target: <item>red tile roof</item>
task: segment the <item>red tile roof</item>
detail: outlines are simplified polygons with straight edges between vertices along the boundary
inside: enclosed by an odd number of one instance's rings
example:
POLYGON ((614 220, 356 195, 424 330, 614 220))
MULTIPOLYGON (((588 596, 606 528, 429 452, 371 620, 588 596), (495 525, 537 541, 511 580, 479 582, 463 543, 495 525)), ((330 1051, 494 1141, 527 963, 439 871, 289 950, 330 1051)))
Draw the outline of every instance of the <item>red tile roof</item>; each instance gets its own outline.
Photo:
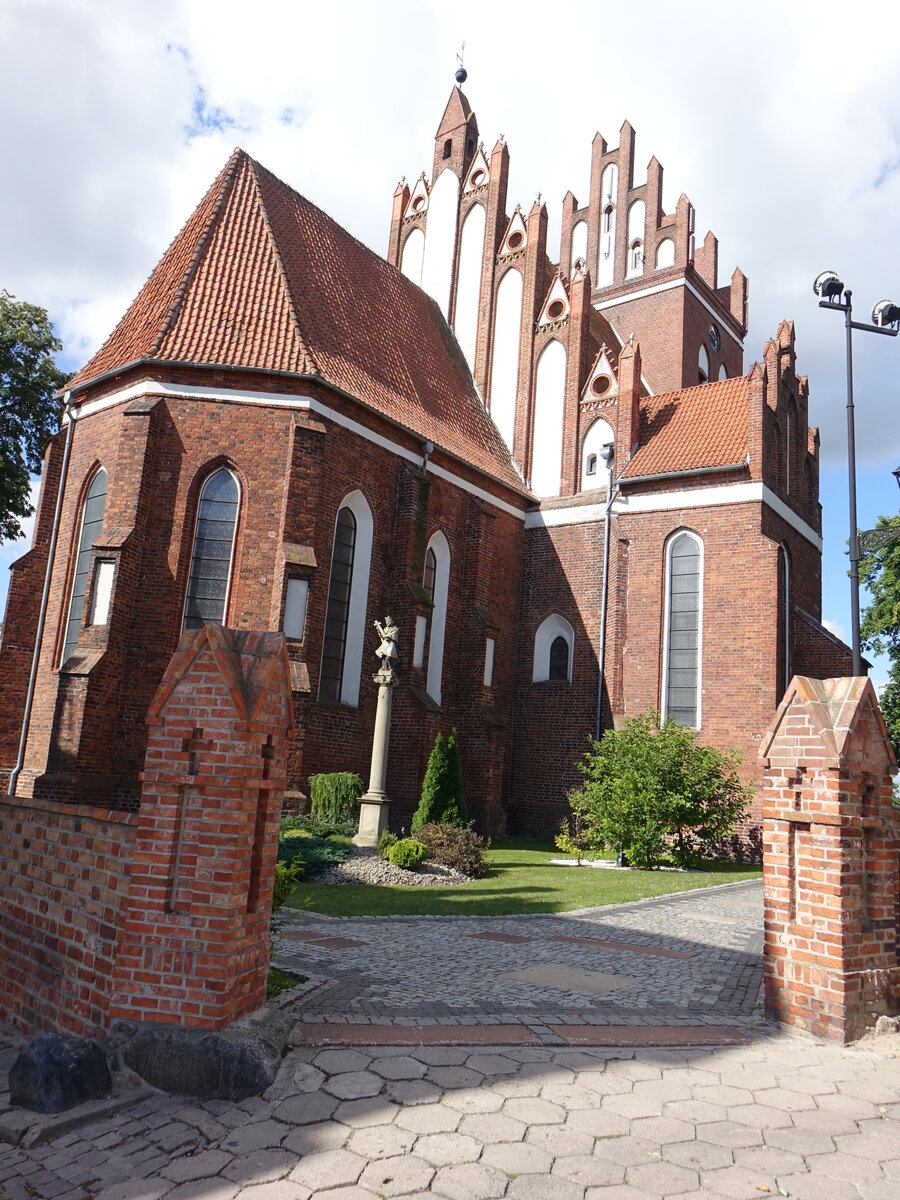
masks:
POLYGON ((462 351, 434 301, 325 214, 241 151, 237 149, 107 341, 70 383, 74 387, 140 359, 226 365, 315 375, 441 448, 521 492, 526 492, 504 441, 480 401, 462 351))
POLYGON ((726 380, 641 399, 639 448, 622 474, 625 479, 711 467, 732 465, 743 461, 748 453, 748 376, 726 380))

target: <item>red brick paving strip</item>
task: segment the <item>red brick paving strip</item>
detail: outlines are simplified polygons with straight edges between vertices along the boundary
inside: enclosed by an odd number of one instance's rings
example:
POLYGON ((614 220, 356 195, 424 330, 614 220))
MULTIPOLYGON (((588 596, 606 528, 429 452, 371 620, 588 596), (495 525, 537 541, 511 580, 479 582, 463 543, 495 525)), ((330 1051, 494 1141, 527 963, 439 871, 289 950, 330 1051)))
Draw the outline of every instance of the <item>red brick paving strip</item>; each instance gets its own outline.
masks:
POLYGON ((530 936, 495 932, 483 932, 469 935, 474 939, 513 944, 519 944, 536 940, 530 936))
POLYGON ((734 1028, 723 1026, 637 1026, 549 1025, 550 1030, 573 1045, 599 1046, 654 1047, 739 1045, 747 1044, 751 1039, 734 1028))
POLYGON ((304 1023, 300 1027, 307 1045, 374 1045, 383 1046, 454 1045, 541 1045, 540 1039, 524 1025, 481 1025, 416 1027, 393 1025, 326 1023, 304 1023))
POLYGON ((291 940, 301 940, 310 942, 317 948, 335 949, 339 950, 360 947, 367 944, 363 941, 335 936, 314 935, 303 931, 287 931, 282 933, 281 937, 291 940))

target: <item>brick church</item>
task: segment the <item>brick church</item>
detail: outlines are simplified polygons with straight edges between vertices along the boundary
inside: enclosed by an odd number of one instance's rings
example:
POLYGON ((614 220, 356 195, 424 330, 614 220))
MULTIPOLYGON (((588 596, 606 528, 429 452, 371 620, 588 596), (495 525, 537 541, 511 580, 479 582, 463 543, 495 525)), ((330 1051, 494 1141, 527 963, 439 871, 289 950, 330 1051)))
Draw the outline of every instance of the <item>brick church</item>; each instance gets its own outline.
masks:
POLYGON ((792 674, 845 675, 850 653, 822 627, 818 432, 809 424, 807 380, 796 372, 793 325, 785 320, 745 373, 748 282, 739 269, 720 286, 716 238, 695 239, 695 210, 685 195, 663 212, 661 164, 651 158, 645 183, 634 184, 634 132, 626 122, 616 148, 594 137, 588 201, 564 197, 558 260, 552 260, 546 204, 509 208, 509 149, 501 140, 488 153, 465 95, 454 87, 438 128, 431 174, 395 190, 386 261, 241 150, 236 150, 104 345, 71 381, 66 421, 47 449, 32 548, 14 564, 0 651, 0 769, 18 796, 126 810, 138 807, 150 703, 183 632, 207 623, 286 634, 294 715, 287 788, 300 801, 312 772, 354 769, 366 779, 376 703, 373 621, 390 612, 400 631, 400 684, 395 693, 388 785, 395 827, 409 821, 436 732, 458 728, 470 814, 483 830, 555 828, 590 734, 651 706, 699 730, 702 740, 743 752, 745 777, 756 778, 758 743, 792 674))

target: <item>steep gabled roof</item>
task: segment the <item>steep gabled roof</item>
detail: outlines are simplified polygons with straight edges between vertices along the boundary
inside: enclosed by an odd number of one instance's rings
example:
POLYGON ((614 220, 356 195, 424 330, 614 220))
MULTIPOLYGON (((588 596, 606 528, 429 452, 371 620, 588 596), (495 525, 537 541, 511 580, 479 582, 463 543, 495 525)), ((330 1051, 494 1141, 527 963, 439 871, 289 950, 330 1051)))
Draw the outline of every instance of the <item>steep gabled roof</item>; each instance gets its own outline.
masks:
POLYGON ((503 440, 480 401, 463 353, 433 300, 324 213, 241 151, 237 149, 105 344, 69 384, 72 388, 139 360, 216 364, 317 376, 455 456, 524 493, 525 489, 503 440))
POLYGON ((748 377, 736 378, 643 398, 640 403, 639 448, 623 473, 624 479, 722 466, 732 466, 745 460, 748 453, 748 377))

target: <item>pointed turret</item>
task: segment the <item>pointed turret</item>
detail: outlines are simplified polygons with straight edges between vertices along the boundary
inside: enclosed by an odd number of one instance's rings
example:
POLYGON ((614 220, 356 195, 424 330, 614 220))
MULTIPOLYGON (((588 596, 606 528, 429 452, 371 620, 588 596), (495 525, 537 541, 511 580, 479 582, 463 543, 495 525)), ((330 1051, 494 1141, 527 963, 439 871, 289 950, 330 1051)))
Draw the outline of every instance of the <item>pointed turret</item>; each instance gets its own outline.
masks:
POLYGON ((478 128, 475 116, 467 99, 457 85, 452 90, 436 133, 432 180, 433 185, 444 168, 450 167, 462 181, 478 148, 478 128))

